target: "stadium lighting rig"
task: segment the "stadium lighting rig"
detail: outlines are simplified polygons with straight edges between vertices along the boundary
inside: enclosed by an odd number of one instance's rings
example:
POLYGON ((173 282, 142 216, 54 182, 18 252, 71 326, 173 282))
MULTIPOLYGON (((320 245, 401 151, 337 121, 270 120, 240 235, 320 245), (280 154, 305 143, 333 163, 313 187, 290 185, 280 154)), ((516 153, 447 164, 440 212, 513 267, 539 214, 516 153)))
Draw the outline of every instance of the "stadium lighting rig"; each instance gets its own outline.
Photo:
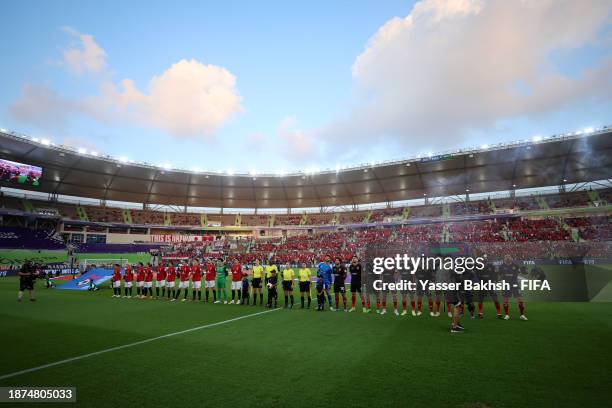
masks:
POLYGON ((338 164, 333 168, 320 169, 314 168, 289 172, 283 169, 275 172, 260 172, 238 173, 231 170, 205 170, 198 168, 187 169, 179 167, 169 166, 165 163, 155 165, 142 161, 131 160, 124 156, 115 157, 93 151, 89 152, 84 148, 78 148, 62 145, 57 145, 47 138, 30 137, 1 127, 0 132, 15 138, 21 139, 47 147, 52 147, 62 151, 71 152, 126 164, 134 164, 150 168, 195 173, 207 173, 206 178, 210 175, 245 176, 265 176, 272 177, 299 176, 303 177, 329 173, 331 174, 346 171, 362 170, 367 173, 369 167, 400 164, 405 164, 407 168, 413 162, 445 160, 459 154, 468 154, 471 159, 475 154, 493 149, 501 149, 522 146, 529 148, 533 144, 580 137, 610 130, 610 126, 594 127, 590 126, 575 131, 548 136, 536 135, 529 139, 511 141, 492 144, 483 144, 478 147, 473 147, 454 149, 436 153, 430 152, 417 154, 416 156, 365 163, 354 165, 342 165, 338 164))

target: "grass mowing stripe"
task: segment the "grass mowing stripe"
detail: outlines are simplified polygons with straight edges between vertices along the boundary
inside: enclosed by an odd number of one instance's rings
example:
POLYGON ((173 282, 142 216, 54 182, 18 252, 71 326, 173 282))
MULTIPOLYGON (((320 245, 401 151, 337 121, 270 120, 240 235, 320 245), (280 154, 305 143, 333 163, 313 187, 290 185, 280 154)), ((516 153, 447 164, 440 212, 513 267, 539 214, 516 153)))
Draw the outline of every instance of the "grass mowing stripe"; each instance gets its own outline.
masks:
POLYGON ((95 356, 139 345, 195 331, 209 328, 233 322, 255 316, 269 313, 275 311, 280 310, 280 308, 273 309, 241 316, 234 318, 201 326, 196 327, 147 339, 139 341, 94 352, 81 355, 31 368, 7 374, 0 376, 0 380, 1 380, 44 369, 95 356))

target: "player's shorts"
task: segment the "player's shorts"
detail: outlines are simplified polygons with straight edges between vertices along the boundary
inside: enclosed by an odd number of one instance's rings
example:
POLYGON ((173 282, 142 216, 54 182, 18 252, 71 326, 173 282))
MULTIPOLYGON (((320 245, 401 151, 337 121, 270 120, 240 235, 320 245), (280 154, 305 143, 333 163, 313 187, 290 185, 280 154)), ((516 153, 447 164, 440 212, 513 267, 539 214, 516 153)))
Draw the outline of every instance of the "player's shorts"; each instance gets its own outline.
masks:
POLYGON ((302 292, 309 292, 310 290, 310 281, 300 281, 299 284, 299 291, 302 292))
POLYGON ((197 281, 192 282, 192 289, 200 289, 201 287, 201 281, 195 280, 197 281))
POLYGON ((252 281, 252 285, 253 289, 256 289, 261 288, 262 280, 261 278, 253 278, 252 281))
POLYGON ((224 280, 216 280, 216 287, 219 289, 225 289, 226 287, 226 281, 224 280))
POLYGON ((121 286, 121 281, 114 281, 113 284, 113 288, 120 288, 121 286))
POLYGON ((180 281, 179 284, 179 289, 183 289, 183 288, 187 289, 189 286, 189 281, 180 281))
POLYGON ((238 282, 232 281, 231 288, 231 290, 238 290, 242 289, 242 281, 236 281, 238 282))
POLYGON ((362 287, 363 285, 359 282, 351 282, 350 287, 351 294, 352 293, 358 293, 356 292, 362 293, 362 287))
POLYGON ((282 283, 283 290, 288 291, 292 290, 293 281, 290 280, 288 281, 283 280, 282 283))
POLYGON ((158 288, 167 286, 166 285, 166 281, 164 280, 160 280, 156 281, 156 287, 158 288))
POLYGON ((152 286, 152 281, 149 281, 145 282, 145 288, 151 288, 152 286))
POLYGON ((131 281, 126 281, 124 285, 125 288, 131 288, 133 286, 133 282, 131 281))
POLYGON ((511 283, 510 286, 510 290, 504 290, 503 293, 503 297, 513 297, 517 298, 522 296, 522 295, 519 288, 518 287, 514 287, 511 283))
POLYGON ((208 280, 206 281, 205 282, 205 288, 214 288, 215 286, 215 281, 213 280, 208 280))
POLYGON ((144 281, 137 281, 137 287, 142 287, 140 288, 144 287, 144 281))
POLYGON ((24 279, 20 280, 20 291, 29 290, 33 290, 34 284, 34 283, 33 279, 24 279))
POLYGON ((334 293, 344 293, 346 292, 346 288, 344 284, 338 285, 334 284, 334 293))
POLYGON ((331 283, 327 282, 323 282, 323 290, 329 290, 331 286, 331 283))
POLYGON ((171 281, 167 281, 166 283, 166 287, 169 288, 174 288, 175 286, 175 281, 173 280, 171 281))

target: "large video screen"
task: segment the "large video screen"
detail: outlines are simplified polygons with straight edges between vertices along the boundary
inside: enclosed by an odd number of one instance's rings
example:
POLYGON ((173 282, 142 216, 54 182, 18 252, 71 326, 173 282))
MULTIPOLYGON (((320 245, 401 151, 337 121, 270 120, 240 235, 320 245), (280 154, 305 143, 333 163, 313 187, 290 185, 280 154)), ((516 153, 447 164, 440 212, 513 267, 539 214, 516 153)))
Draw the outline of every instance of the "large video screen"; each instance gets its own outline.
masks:
POLYGON ((2 159, 0 159, 0 181, 9 182, 19 184, 37 186, 40 184, 40 179, 42 176, 42 168, 40 167, 2 159))

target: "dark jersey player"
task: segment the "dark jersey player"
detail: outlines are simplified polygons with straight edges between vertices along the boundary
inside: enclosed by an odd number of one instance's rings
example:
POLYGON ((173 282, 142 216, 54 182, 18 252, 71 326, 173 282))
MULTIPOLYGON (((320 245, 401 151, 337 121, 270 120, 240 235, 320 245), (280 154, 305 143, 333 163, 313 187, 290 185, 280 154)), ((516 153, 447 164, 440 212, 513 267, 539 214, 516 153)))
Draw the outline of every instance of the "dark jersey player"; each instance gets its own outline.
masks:
POLYGON ((370 301, 369 297, 365 291, 362 284, 362 273, 363 269, 358 257, 354 256, 351 261, 351 263, 349 266, 349 272, 351 279, 350 285, 351 297, 351 302, 352 306, 349 312, 355 311, 356 297, 357 291, 360 295, 361 304, 363 313, 368 313, 370 308, 370 301))
POLYGON ((334 288, 335 302, 335 308, 338 309, 339 307, 339 296, 342 296, 343 303, 343 307, 345 312, 347 311, 347 302, 345 286, 345 280, 347 275, 345 266, 343 265, 340 257, 336 257, 334 264, 332 268, 332 272, 334 279, 333 284, 334 288))
POLYGON ((21 270, 19 271, 20 283, 18 295, 18 300, 20 303, 23 297, 23 292, 27 290, 29 293, 29 298, 32 302, 36 300, 33 293, 34 289, 34 284, 36 272, 35 267, 31 261, 26 261, 22 266, 21 270))
MULTIPOLYGON (((498 298, 497 292, 494 290, 478 290, 478 318, 483 319, 483 302, 487 295, 489 296, 494 303, 498 318, 502 318, 501 313, 501 307, 498 298)), ((486 263, 483 269, 477 272, 477 274, 481 284, 486 283, 493 282, 497 282, 498 278, 497 273, 495 267, 492 263, 486 263)))
POLYGON ((525 309, 523 298, 518 286, 519 282, 518 278, 519 272, 519 266, 514 263, 510 255, 506 255, 501 266, 499 268, 499 278, 510 285, 510 289, 503 291, 504 306, 505 320, 510 320, 509 311, 509 298, 514 297, 517 299, 521 320, 528 320, 524 313, 525 309))

